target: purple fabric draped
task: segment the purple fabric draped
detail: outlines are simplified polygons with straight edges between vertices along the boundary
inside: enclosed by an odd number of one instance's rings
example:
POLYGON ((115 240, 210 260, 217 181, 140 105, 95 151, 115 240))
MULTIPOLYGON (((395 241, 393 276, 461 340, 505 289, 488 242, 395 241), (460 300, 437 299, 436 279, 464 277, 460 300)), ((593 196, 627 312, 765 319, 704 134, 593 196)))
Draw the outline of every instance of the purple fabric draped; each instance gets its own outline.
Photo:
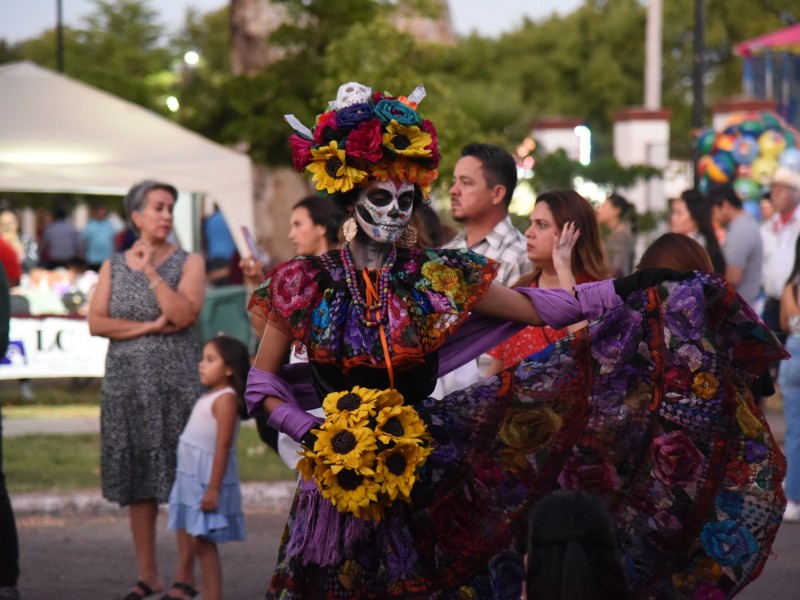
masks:
POLYGON ((583 318, 589 321, 595 320, 605 313, 623 304, 623 300, 618 296, 614 287, 614 281, 611 279, 601 281, 593 282, 577 285, 575 288, 576 298, 579 302, 583 318))
POLYGON ((270 372, 263 371, 252 366, 248 374, 245 395, 245 399, 249 414, 253 415, 263 413, 261 405, 262 400, 267 396, 274 396, 288 403, 297 404, 293 391, 293 386, 283 378, 270 372))

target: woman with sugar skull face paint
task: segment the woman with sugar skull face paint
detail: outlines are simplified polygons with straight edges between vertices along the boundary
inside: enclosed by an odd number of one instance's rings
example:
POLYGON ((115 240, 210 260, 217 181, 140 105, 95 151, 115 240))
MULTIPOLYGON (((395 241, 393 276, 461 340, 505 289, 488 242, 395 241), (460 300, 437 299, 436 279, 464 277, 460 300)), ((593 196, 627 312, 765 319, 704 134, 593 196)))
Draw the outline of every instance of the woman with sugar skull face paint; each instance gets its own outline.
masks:
POLYGON ((468 250, 416 250, 409 219, 437 176, 439 157, 436 129, 417 109, 425 94, 421 86, 407 97, 396 97, 348 82, 310 130, 290 114, 292 158, 297 171, 309 171, 318 190, 350 212, 341 249, 293 259, 273 269, 251 298, 249 309, 267 322, 245 398, 252 412, 267 412, 270 424, 302 444, 301 480, 266 598, 519 598, 525 571, 513 540, 524 531, 524 516, 535 500, 556 487, 587 488, 610 503, 620 528, 631 533, 622 541, 634 596, 694 597, 698 567, 714 562, 724 574, 715 583, 723 593, 738 589, 756 572, 780 520, 772 521, 780 480, 761 478, 759 493, 746 497, 765 510, 724 512, 713 505, 716 489, 748 494, 754 484, 731 482, 724 475, 727 462, 780 471, 773 462, 779 451, 756 415, 735 423, 714 414, 731 414, 748 389, 745 374, 754 355, 769 361, 782 353, 778 344, 735 307, 724 283, 702 275, 677 283, 675 273, 647 271, 633 277, 576 286, 574 291, 532 288, 513 290, 492 283, 497 264, 468 250), (469 361, 529 324, 561 327, 586 319, 590 326, 486 380, 436 401, 429 397, 438 377, 469 361), (739 423, 746 423, 764 452, 721 456, 707 423, 719 424, 721 440, 745 440, 739 423), (705 542, 691 535, 662 544, 658 540, 678 518, 705 524, 705 542), (732 559, 717 544, 731 525, 753 543, 732 559), (292 345, 307 352, 308 364, 281 365, 285 351, 292 345), (673 419, 673 412, 700 405, 699 413, 673 419), (725 352, 714 346, 722 330, 729 336, 725 352), (325 420, 304 411, 322 404, 325 420), (674 473, 676 461, 689 466, 674 473), (673 340, 666 354, 664 338, 673 340))

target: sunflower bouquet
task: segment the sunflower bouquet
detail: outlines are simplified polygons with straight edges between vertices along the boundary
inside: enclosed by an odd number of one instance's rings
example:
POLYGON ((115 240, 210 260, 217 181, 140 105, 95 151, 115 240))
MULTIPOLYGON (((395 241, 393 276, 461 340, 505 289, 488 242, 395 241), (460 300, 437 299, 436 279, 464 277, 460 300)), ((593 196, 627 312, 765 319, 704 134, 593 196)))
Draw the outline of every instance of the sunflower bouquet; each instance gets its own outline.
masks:
POLYGON ((414 408, 404 404, 403 396, 395 389, 377 390, 356 386, 352 390, 328 394, 322 403, 327 418, 320 428, 311 431, 317 437, 312 449, 305 446, 297 468, 306 481, 314 477, 322 496, 330 501, 341 513, 350 513, 361 518, 378 521, 383 518, 385 509, 397 501, 409 502, 417 471, 425 462, 432 449, 426 425, 414 408))

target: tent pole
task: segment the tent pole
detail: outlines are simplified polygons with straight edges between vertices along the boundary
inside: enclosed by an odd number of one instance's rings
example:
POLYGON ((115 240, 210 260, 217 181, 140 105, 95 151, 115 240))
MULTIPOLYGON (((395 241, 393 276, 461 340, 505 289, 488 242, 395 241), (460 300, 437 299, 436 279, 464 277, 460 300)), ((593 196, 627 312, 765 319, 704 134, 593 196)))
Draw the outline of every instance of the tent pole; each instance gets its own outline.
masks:
POLYGON ((63 17, 62 0, 56 0, 57 16, 57 25, 56 32, 57 36, 56 49, 56 53, 57 71, 60 73, 64 73, 64 55, 63 48, 64 44, 63 35, 63 17))

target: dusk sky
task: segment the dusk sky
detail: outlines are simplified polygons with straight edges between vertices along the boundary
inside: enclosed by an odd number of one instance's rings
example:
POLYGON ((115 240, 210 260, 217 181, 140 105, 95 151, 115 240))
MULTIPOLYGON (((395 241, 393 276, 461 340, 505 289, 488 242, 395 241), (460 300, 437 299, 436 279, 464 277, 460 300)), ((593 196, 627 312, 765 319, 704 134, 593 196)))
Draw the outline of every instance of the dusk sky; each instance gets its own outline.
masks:
MULTIPOLYGON (((534 20, 549 16, 554 11, 565 13, 572 11, 581 4, 581 0, 494 0, 487 2, 472 0, 450 0, 452 19, 457 33, 466 35, 474 31, 486 36, 494 36, 519 27, 525 15, 534 20)), ((35 37, 47 29, 55 27, 57 0, 0 0, 0 38, 13 42, 35 37)), ((225 5, 224 0, 150 0, 149 4, 161 13, 162 21, 171 29, 177 29, 182 23, 186 8, 192 6, 204 12, 217 9, 225 5)), ((89 0, 61 0, 65 24, 74 26, 78 25, 84 16, 92 11, 93 3, 89 0)))

